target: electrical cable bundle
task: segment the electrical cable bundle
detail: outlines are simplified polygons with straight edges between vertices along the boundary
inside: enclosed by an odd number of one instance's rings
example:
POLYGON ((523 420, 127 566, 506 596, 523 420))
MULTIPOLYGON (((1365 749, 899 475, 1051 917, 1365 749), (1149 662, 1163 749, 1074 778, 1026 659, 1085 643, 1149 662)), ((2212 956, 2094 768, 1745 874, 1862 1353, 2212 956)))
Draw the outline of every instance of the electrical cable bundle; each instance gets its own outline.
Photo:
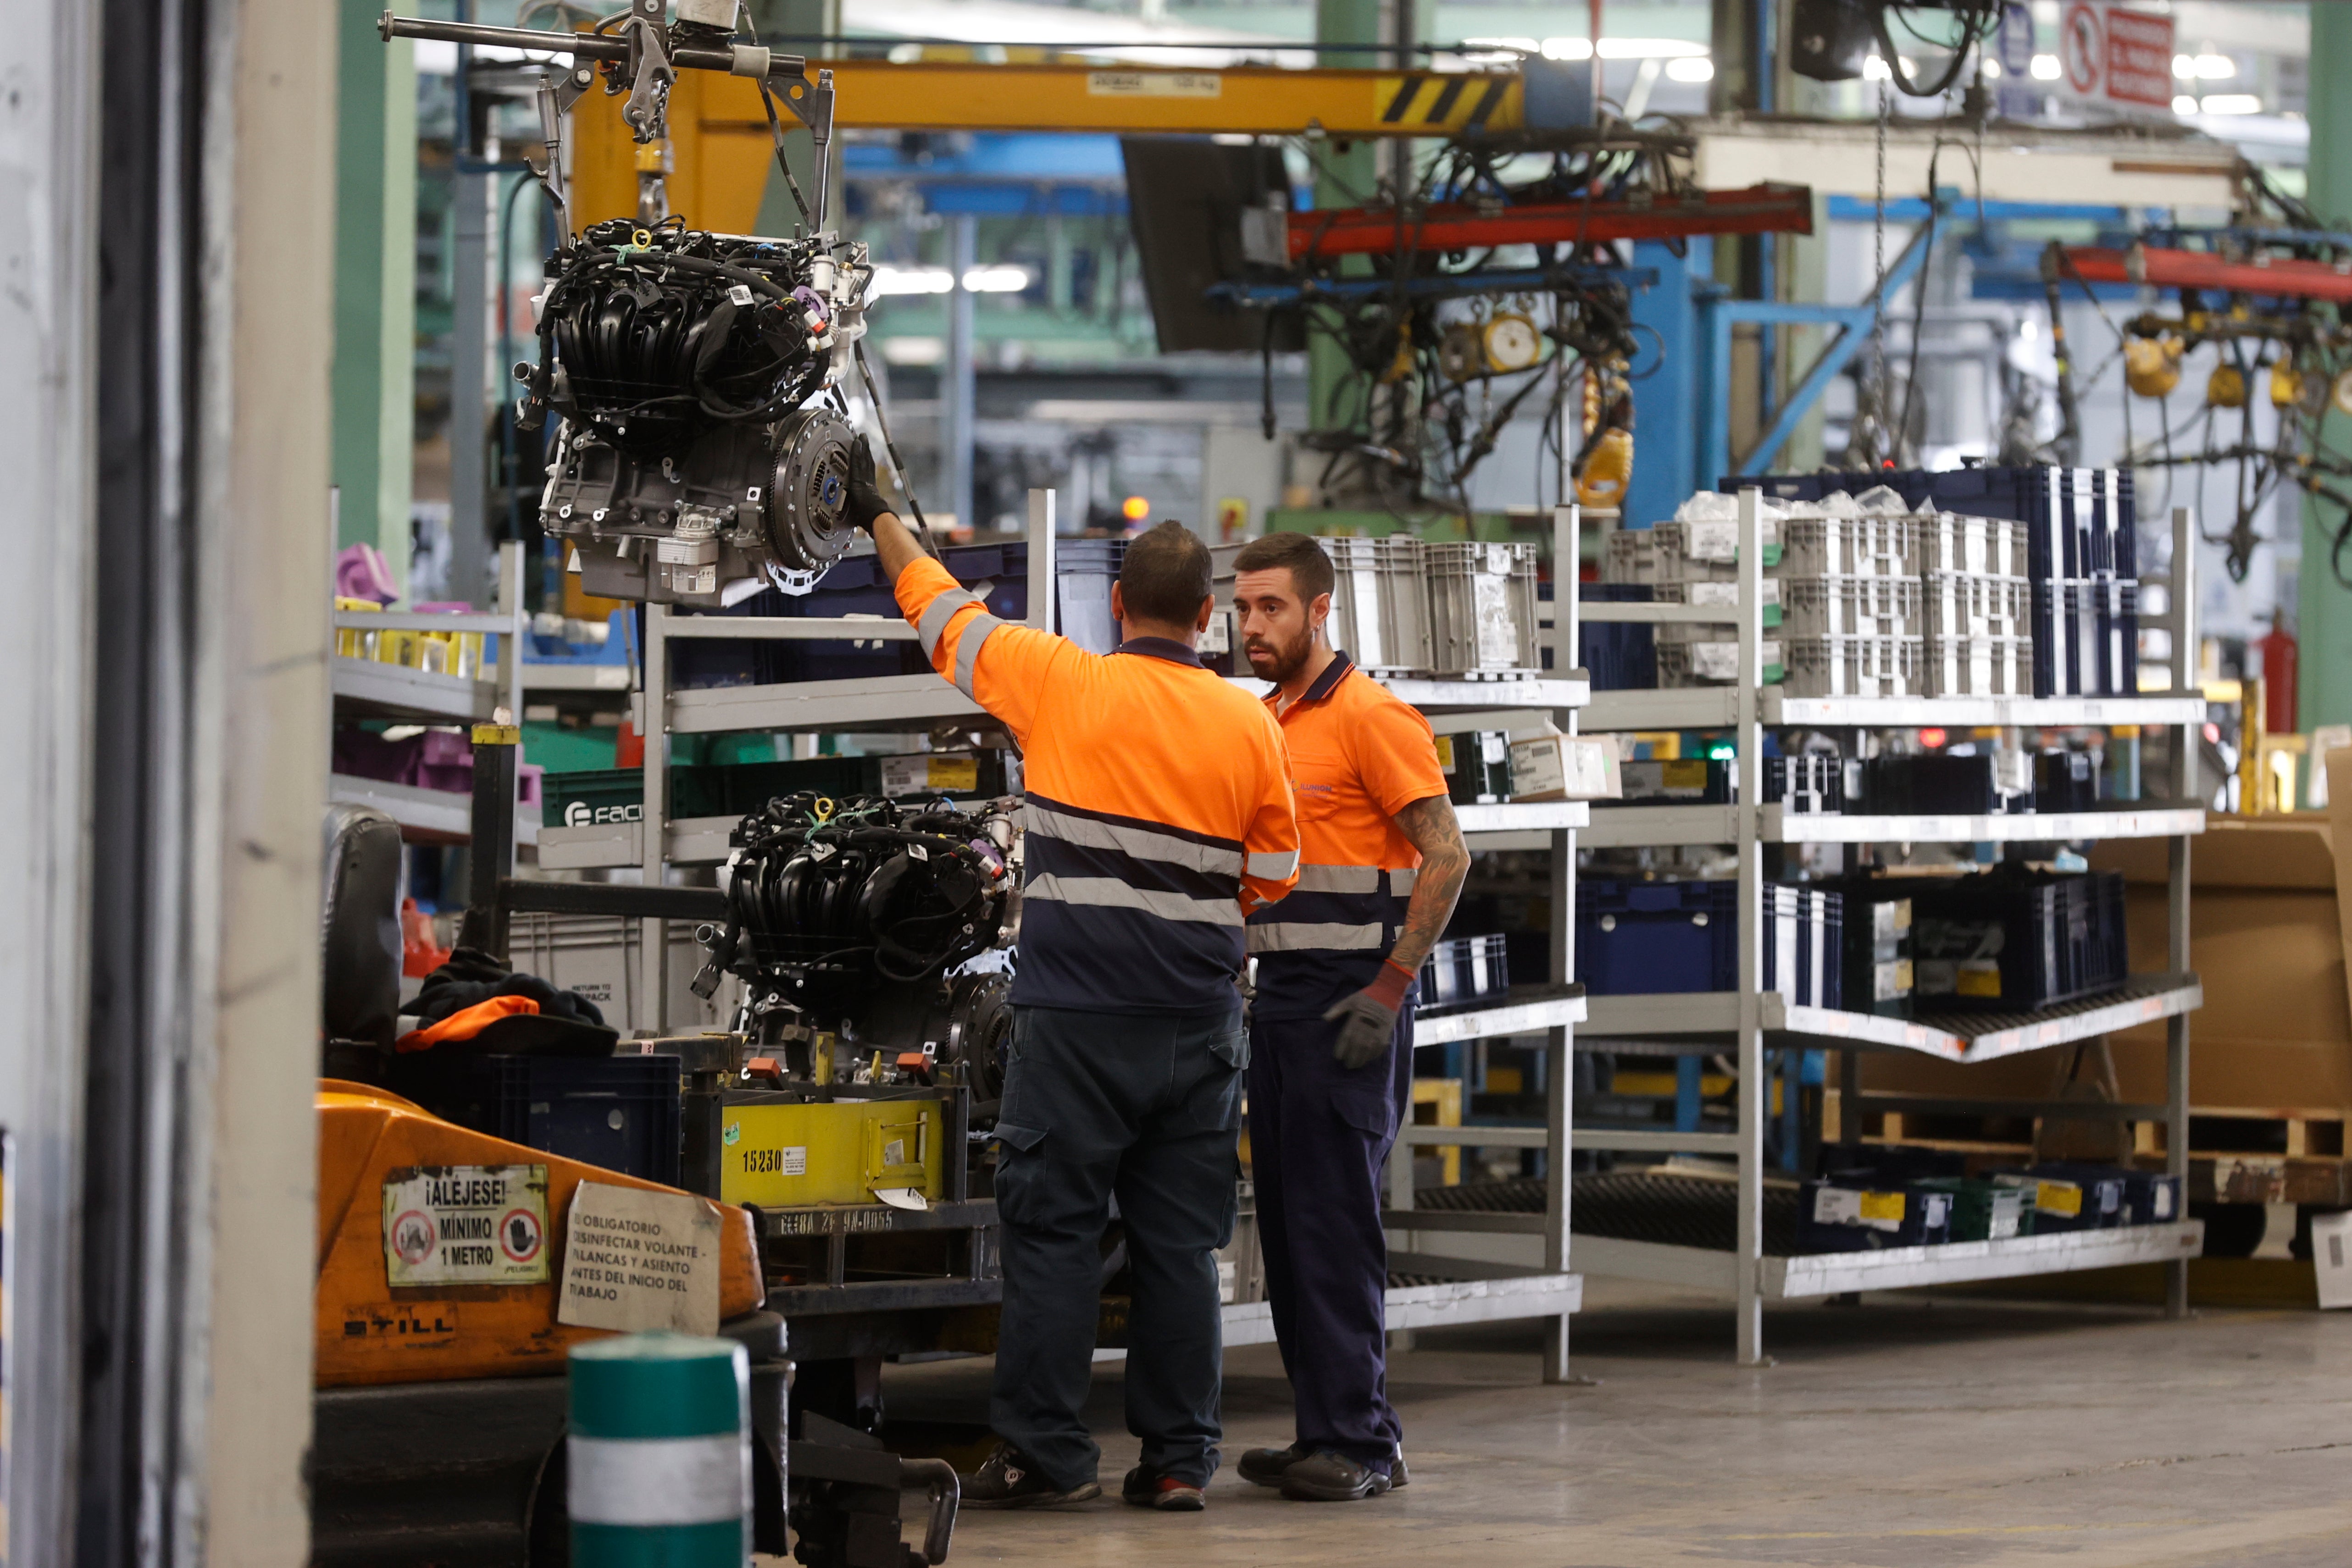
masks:
POLYGON ((876 977, 902 984, 926 983, 991 946, 1003 925, 1012 878, 990 817, 971 815, 941 802, 904 805, 876 796, 827 797, 804 791, 774 800, 744 818, 730 837, 734 848, 720 880, 729 915, 724 930, 707 939, 714 956, 695 985, 707 997, 722 970, 734 972, 765 989, 798 992, 818 977, 863 985, 876 977))
POLYGON ((814 252, 807 244, 717 235, 688 229, 675 217, 649 228, 622 218, 597 224, 551 260, 561 267, 540 301, 541 350, 538 366, 518 370, 530 390, 521 423, 533 429, 549 408, 635 454, 667 456, 687 440, 719 423, 770 423, 800 407, 823 384, 829 338, 822 301, 807 285, 814 252))

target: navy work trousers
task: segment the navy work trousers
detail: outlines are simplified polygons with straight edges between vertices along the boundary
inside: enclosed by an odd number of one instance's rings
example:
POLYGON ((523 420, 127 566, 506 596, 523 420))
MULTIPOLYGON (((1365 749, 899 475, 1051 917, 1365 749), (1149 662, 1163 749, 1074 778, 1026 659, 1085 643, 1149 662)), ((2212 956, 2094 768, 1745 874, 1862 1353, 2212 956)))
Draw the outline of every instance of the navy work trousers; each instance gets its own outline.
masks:
POLYGON ((1257 1217, 1273 1324, 1295 1396, 1297 1439, 1309 1450, 1329 1449, 1386 1474, 1401 1440, 1401 1423, 1386 1396, 1384 1301, 1388 1258, 1381 1218, 1383 1165, 1411 1103, 1412 1009, 1402 1009, 1389 1054, 1360 1069, 1345 1069, 1332 1054, 1340 1024, 1314 1019, 1254 1019, 1248 1071, 1250 1142, 1257 1217))
POLYGON ((994 1188, 1000 1214, 1003 1296, 991 1412, 992 1427, 1064 1490, 1095 1479, 1101 1453, 1080 1416, 1090 1379, 1103 1275, 1102 1238, 1116 1199, 1133 1286, 1125 1389, 1128 1428, 1142 1440, 1142 1463, 1193 1485, 1206 1485, 1218 1464, 1223 1327, 1215 1250, 1230 1241, 1235 1213, 1241 1079, 1248 1045, 1237 1004, 1230 1014, 1128 1015, 1018 1006, 996 1131, 999 1146, 994 1188))

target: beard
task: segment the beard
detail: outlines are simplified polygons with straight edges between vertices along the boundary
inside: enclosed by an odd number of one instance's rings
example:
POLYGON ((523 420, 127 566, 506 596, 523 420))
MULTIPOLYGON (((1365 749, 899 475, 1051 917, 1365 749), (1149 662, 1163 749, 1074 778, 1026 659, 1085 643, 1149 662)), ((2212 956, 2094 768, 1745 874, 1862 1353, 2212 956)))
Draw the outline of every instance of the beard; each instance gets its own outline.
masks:
POLYGON ((1313 648, 1313 635, 1310 628, 1302 627, 1296 640, 1287 643, 1279 643, 1265 639, 1245 639, 1242 649, 1255 677, 1279 685, 1294 677, 1305 665, 1313 648))

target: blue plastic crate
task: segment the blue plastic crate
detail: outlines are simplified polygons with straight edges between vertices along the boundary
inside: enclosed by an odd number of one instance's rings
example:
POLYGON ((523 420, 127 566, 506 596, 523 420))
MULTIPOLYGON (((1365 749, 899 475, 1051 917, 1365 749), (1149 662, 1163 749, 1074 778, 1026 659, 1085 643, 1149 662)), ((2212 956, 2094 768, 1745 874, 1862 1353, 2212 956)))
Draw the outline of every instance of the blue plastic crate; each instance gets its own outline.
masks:
POLYGON ((404 1057, 395 1069, 394 1089, 434 1113, 462 1126, 556 1155, 669 1186, 678 1186, 681 1166, 681 1086, 679 1059, 675 1056, 559 1057, 489 1054, 438 1050, 404 1057))
POLYGON ((1736 988, 1738 972, 1737 933, 1738 883, 1730 882, 1625 882, 1580 877, 1577 883, 1577 976, 1592 996, 1727 991, 1736 988))
MULTIPOLYGON (((1578 634, 1580 662, 1588 672, 1592 690, 1644 690, 1657 687, 1654 626, 1646 624, 1579 621, 1578 634)), ((1589 602, 1650 602, 1654 591, 1648 584, 1579 583, 1579 601, 1589 602)))

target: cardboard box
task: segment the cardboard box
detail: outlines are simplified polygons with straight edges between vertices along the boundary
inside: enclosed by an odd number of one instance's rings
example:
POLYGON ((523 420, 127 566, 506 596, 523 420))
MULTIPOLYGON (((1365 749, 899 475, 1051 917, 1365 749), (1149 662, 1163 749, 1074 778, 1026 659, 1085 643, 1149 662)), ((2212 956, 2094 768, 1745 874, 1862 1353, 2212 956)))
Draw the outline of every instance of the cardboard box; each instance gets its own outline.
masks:
POLYGON ((1622 797, 1622 786, 1615 738, 1605 736, 1542 735, 1515 739, 1510 744, 1512 799, 1518 801, 1549 801, 1612 800, 1622 797))

